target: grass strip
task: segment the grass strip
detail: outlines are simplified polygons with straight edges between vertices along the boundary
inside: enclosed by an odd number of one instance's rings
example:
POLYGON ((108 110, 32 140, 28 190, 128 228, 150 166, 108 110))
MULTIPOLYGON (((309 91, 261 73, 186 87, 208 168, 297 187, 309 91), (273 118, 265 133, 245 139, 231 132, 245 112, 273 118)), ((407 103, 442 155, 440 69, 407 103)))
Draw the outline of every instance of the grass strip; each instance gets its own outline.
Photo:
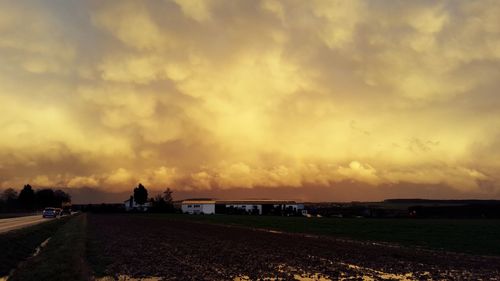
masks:
POLYGON ((21 262, 32 255, 37 247, 45 240, 53 235, 61 225, 67 221, 66 217, 61 219, 53 220, 16 230, 15 230, 0 234, 0 276, 5 276, 21 262))
POLYGON ((105 254, 102 249, 104 249, 103 239, 100 239, 98 230, 90 218, 90 223, 88 223, 87 228, 87 237, 86 258, 89 265, 92 269, 92 272, 95 277, 100 278, 107 276, 106 271, 107 267, 113 262, 113 259, 105 254))
POLYGON ((331 236, 366 241, 375 241, 396 243, 407 246, 418 246, 426 248, 446 250, 471 254, 500 256, 500 220, 490 219, 382 219, 318 218, 263 216, 217 215, 152 214, 144 214, 140 216, 151 216, 160 218, 177 219, 210 223, 232 225, 276 230, 294 233, 302 233, 331 236))
POLYGON ((68 222, 58 229, 41 253, 35 257, 29 259, 24 263, 13 274, 9 280, 24 280, 28 281, 33 280, 50 280, 54 281, 61 280, 89 280, 89 273, 85 262, 86 234, 86 214, 81 214, 71 218, 68 222))

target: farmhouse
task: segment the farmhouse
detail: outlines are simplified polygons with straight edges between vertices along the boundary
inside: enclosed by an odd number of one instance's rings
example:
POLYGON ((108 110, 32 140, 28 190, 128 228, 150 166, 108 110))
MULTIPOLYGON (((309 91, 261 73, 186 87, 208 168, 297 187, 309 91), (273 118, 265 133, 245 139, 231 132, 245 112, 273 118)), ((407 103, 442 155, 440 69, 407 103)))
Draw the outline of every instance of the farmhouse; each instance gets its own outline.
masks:
POLYGON ((288 215, 299 214, 305 214, 304 205, 291 200, 225 200, 203 199, 188 199, 181 202, 181 209, 183 213, 194 214, 253 214, 257 215, 276 214, 288 215))
POLYGON ((151 203, 149 202, 144 203, 146 204, 137 204, 134 199, 131 195, 129 199, 124 201, 124 206, 126 211, 148 211, 149 208, 151 208, 151 203))

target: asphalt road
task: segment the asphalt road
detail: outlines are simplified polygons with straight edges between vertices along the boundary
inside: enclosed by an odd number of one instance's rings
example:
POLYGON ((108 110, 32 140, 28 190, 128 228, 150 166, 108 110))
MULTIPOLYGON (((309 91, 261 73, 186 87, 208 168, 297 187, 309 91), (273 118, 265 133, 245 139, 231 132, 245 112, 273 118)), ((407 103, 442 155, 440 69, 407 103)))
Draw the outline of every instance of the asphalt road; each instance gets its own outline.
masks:
POLYGON ((0 233, 2 233, 13 230, 29 226, 40 223, 46 221, 50 220, 49 219, 45 219, 40 215, 34 215, 30 216, 18 217, 14 218, 0 219, 0 233))

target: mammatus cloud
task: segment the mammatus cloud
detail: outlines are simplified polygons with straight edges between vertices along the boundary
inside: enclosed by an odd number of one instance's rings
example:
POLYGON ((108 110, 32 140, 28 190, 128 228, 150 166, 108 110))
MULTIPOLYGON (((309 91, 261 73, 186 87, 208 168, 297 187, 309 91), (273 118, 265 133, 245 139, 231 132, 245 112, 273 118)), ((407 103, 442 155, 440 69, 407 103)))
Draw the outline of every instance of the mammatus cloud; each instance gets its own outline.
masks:
MULTIPOLYGON (((335 186, 336 190, 356 188, 356 183, 378 190, 382 199, 389 186, 398 186, 403 197, 406 187, 414 197, 414 185, 444 188, 442 195, 452 197, 472 193, 485 198, 498 197, 500 193, 499 98, 496 92, 500 67, 500 4, 494 1, 395 2, 349 1, 187 1, 67 1, 57 4, 47 1, 3 2, 0 6, 0 120, 0 187, 20 186, 28 181, 36 186, 93 187, 120 192, 140 182, 157 189, 169 186, 181 191, 283 188, 302 188, 317 193, 335 186)), ((429 193, 429 188, 422 188, 422 197, 429 193)))

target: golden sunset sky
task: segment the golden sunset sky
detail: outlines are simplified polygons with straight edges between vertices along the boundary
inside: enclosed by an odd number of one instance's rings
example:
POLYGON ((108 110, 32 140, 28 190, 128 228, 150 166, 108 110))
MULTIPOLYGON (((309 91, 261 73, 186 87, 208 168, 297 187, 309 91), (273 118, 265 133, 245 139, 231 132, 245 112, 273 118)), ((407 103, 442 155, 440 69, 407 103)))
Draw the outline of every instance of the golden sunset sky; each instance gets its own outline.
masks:
POLYGON ((141 182, 149 188, 159 190, 170 187, 183 194, 218 194, 245 195, 244 190, 270 190, 278 197, 280 189, 295 190, 303 200, 367 200, 391 197, 500 198, 500 1, 242 1, 235 0, 117 1, 62 1, 0 1, 0 189, 31 184, 36 187, 87 187, 108 192, 124 192, 141 182))

